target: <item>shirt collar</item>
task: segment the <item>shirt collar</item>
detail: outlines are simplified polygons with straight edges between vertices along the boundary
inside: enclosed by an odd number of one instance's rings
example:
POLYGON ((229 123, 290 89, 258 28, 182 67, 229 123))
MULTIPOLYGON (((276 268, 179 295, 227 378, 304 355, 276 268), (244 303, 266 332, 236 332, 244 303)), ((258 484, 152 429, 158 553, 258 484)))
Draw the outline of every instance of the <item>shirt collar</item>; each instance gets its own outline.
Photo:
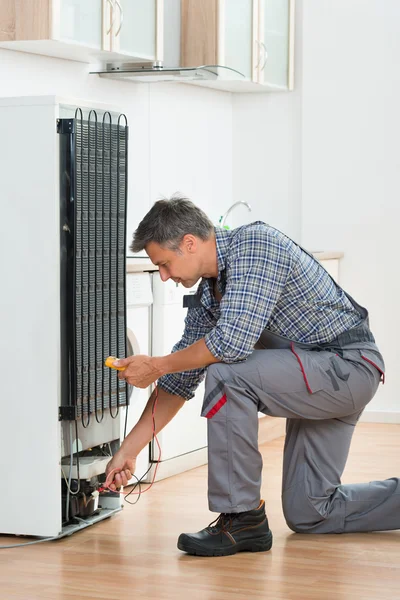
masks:
POLYGON ((231 242, 232 232, 231 230, 228 230, 217 227, 214 227, 215 235, 217 256, 218 272, 218 279, 220 279, 222 273, 226 268, 226 261, 229 247, 231 242))

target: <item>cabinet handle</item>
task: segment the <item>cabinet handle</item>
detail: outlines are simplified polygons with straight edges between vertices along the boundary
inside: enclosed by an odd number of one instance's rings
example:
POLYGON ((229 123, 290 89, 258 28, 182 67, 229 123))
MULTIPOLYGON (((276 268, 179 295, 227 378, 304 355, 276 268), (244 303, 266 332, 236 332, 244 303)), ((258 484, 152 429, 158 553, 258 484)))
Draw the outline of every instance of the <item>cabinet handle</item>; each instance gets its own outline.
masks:
POLYGON ((106 35, 109 35, 113 27, 115 18, 114 17, 114 7, 115 9, 114 2, 111 0, 107 0, 107 1, 111 8, 111 14, 112 14, 110 27, 109 28, 106 33, 106 35))
POLYGON ((255 68, 256 70, 259 66, 261 61, 262 56, 261 55, 262 47, 261 43, 257 40, 255 40, 255 44, 259 45, 258 46, 258 61, 256 65, 255 64, 255 68))
POLYGON ((263 64, 261 68, 261 71, 263 71, 266 65, 266 63, 268 59, 268 53, 265 45, 262 41, 261 44, 263 48, 264 52, 264 60, 263 64))
POLYGON ((117 5, 120 12, 120 21, 119 26, 115 34, 115 36, 116 38, 119 34, 121 30, 124 18, 124 15, 122 7, 119 1, 117 0, 115 0, 116 5, 117 5))

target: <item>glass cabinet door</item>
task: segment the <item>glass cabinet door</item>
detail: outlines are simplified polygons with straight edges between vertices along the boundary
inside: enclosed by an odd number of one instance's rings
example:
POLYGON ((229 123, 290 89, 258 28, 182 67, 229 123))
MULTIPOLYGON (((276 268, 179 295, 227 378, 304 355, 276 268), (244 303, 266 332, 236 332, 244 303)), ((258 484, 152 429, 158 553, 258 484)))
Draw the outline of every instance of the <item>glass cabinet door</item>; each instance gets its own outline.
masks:
POLYGON ((102 50, 102 8, 103 0, 61 0, 60 7, 60 36, 62 40, 73 42, 92 48, 102 50))
POLYGON ((223 65, 234 69, 242 73, 250 80, 252 79, 253 67, 253 4, 259 0, 220 0, 220 10, 219 19, 222 29, 220 27, 220 60, 223 65))
POLYGON ((157 18, 157 0, 114 0, 116 15, 116 20, 114 28, 114 37, 116 42, 112 49, 125 55, 138 57, 152 61, 156 59, 156 38, 157 30, 156 26, 157 18))
POLYGON ((262 49, 261 54, 262 58, 259 64, 259 83, 273 87, 284 89, 291 89, 292 85, 292 68, 294 13, 294 0, 260 0, 259 33, 259 38, 262 49))

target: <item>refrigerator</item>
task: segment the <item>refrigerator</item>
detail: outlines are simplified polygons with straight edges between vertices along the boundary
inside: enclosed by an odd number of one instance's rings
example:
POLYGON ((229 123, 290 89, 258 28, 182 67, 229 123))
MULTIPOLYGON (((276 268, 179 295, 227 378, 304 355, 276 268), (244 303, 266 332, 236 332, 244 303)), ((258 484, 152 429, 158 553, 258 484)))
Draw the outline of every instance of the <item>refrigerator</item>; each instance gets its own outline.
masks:
POLYGON ((121 496, 117 493, 98 494, 110 456, 118 449, 129 399, 129 388, 103 362, 108 355, 126 356, 126 316, 125 255, 127 184, 128 126, 126 118, 118 108, 54 96, 0 98, 0 167, 2 222, 0 235, 2 296, 0 358, 1 371, 0 470, 3 484, 0 499, 0 533, 52 537, 67 535, 112 515, 121 509, 121 496))

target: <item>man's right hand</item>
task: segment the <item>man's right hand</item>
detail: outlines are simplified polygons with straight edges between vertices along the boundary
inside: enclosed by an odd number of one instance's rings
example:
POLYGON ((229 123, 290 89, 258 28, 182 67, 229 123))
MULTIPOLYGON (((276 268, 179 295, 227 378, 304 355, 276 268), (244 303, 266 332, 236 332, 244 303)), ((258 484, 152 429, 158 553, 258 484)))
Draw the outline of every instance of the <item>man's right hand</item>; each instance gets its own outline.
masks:
POLYGON ((132 477, 134 473, 136 465, 136 458, 142 449, 148 445, 154 434, 154 422, 157 421, 157 432, 161 430, 176 414, 178 411, 186 402, 184 398, 169 393, 161 389, 154 390, 138 422, 133 428, 124 440, 119 450, 108 464, 106 470, 106 478, 105 487, 109 487, 112 491, 121 486, 125 486, 132 477), (155 405, 156 394, 158 398, 157 403, 157 413, 155 418, 153 414, 153 409, 155 405))
POLYGON ((126 486, 134 474, 136 466, 136 458, 128 457, 124 456, 124 454, 118 451, 107 465, 106 470, 106 480, 104 487, 108 488, 114 491, 121 486, 126 486))

